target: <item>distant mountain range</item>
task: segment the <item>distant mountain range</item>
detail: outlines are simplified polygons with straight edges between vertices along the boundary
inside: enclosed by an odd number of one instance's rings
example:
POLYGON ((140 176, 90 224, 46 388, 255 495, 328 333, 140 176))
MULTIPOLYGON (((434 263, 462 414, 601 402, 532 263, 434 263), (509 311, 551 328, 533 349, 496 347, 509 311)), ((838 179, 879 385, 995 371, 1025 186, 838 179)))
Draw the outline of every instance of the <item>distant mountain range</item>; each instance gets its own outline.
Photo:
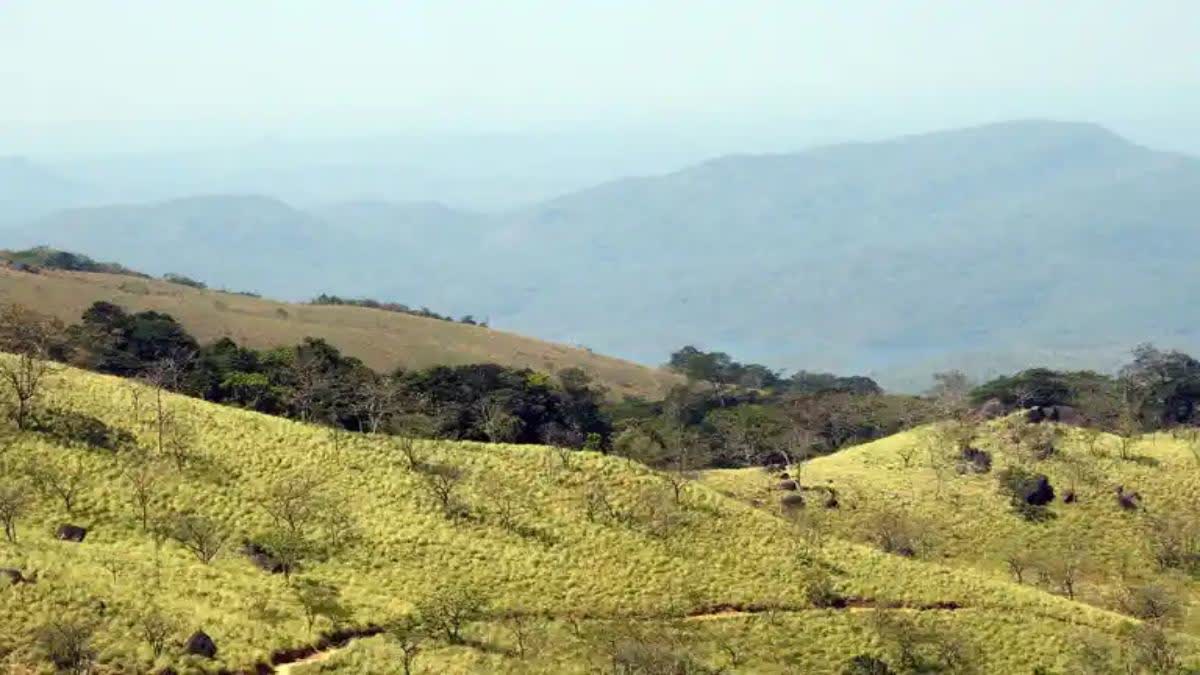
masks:
POLYGON ((493 214, 465 213, 437 205, 364 202, 301 210, 262 196, 210 196, 146 205, 80 209, 58 213, 0 237, 0 247, 51 244, 153 273, 178 272, 221 286, 295 299, 323 292, 371 296, 489 318, 493 325, 653 363, 687 342, 727 351, 737 358, 782 367, 867 372, 896 387, 918 387, 931 369, 956 366, 981 374, 1039 363, 1107 368, 1142 339, 1178 346, 1200 346, 1199 278, 1191 267, 1200 249, 1200 160, 1138 147, 1096 126, 1031 120, 909 137, 884 142, 830 146, 793 154, 724 157, 666 175, 619 180, 519 209, 493 214))

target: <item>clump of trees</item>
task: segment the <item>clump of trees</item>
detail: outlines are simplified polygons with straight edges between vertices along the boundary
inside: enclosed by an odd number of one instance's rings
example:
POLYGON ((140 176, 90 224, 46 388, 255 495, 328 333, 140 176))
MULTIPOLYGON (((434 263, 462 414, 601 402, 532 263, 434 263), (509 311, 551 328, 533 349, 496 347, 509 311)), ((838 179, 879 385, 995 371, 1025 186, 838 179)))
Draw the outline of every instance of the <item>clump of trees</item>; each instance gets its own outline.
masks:
MULTIPOLYGON (((402 303, 381 301, 368 298, 348 298, 327 294, 321 294, 308 302, 313 305, 340 305, 362 307, 429 318, 443 321, 454 322, 452 317, 435 312, 426 307, 414 308, 402 303)), ((466 324, 486 327, 489 323, 485 320, 476 320, 472 315, 465 315, 457 322, 466 324)))

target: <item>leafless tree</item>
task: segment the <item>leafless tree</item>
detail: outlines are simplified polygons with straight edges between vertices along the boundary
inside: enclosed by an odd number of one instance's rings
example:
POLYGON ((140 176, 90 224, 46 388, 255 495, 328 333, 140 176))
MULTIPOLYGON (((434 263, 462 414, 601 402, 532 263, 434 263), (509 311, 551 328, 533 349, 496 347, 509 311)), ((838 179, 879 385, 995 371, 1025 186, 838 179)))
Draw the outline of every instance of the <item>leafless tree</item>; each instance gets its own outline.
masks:
POLYGON ((25 514, 29 507, 31 501, 24 485, 15 481, 6 481, 0 484, 0 521, 3 523, 6 541, 16 545, 17 539, 16 521, 25 514))
POLYGON ((506 405, 493 398, 486 398, 478 404, 478 414, 480 426, 490 442, 497 443, 502 443, 514 440, 519 434, 523 425, 522 420, 511 413, 506 405))
POLYGON ((62 334, 62 327, 60 323, 21 306, 11 304, 0 307, 0 351, 10 352, 13 356, 0 359, 0 379, 15 400, 13 418, 19 430, 27 428, 36 400, 41 394, 44 383, 54 371, 49 359, 53 341, 62 334))
POLYGON ((304 533, 312 528, 322 515, 326 502, 321 492, 322 482, 320 478, 305 474, 298 474, 281 479, 270 486, 261 500, 262 507, 273 520, 278 527, 290 533, 304 533))
POLYGON ((377 377, 366 383, 359 391, 355 407, 355 411, 365 425, 360 430, 376 434, 385 421, 396 412, 400 394, 391 378, 377 377))
POLYGON ((456 516, 459 512, 459 506, 455 495, 465 476, 464 471, 452 465, 431 463, 425 465, 421 474, 425 487, 431 496, 442 510, 446 516, 456 516))
POLYGON ((512 636, 517 649, 517 654, 521 659, 525 659, 529 653, 535 649, 536 645, 542 634, 545 624, 545 616, 523 612, 514 612, 505 618, 504 624, 512 636))
POLYGON ((340 590, 332 584, 309 578, 296 579, 292 586, 293 591, 297 600, 300 604, 305 617, 309 632, 312 633, 317 619, 322 618, 327 620, 335 627, 350 617, 350 611, 341 601, 340 590))
POLYGON ((397 448, 404 457, 406 461, 408 470, 416 472, 420 471, 424 464, 426 454, 425 449, 416 438, 408 436, 398 436, 393 438, 397 448))
POLYGON ((177 621, 170 617, 159 607, 154 604, 145 609, 139 619, 138 627, 142 637, 150 647, 152 652, 156 658, 162 655, 165 651, 172 638, 179 630, 179 625, 177 621))
POLYGON ((488 599, 481 591, 473 587, 464 585, 457 585, 439 590, 418 605, 418 611, 431 628, 442 633, 448 642, 459 645, 462 641, 462 631, 471 624, 483 618, 488 606, 488 599))
POLYGON ((26 472, 35 488, 47 498, 56 498, 61 501, 68 516, 73 514, 78 496, 88 483, 88 473, 81 457, 77 456, 66 460, 57 460, 46 457, 38 461, 30 462, 26 467, 26 472))
POLYGON ((169 408, 165 409, 160 408, 157 420, 159 451, 160 456, 170 458, 178 470, 182 471, 196 457, 195 446, 195 430, 190 420, 184 413, 182 409, 169 408))
POLYGON ((300 350, 292 364, 293 384, 290 390, 290 396, 289 401, 298 414, 300 421, 306 422, 312 420, 317 405, 321 398, 327 391, 331 384, 331 379, 320 359, 304 350, 300 350))
POLYGON ((143 532, 149 531, 151 510, 154 500, 158 494, 158 486, 161 480, 161 474, 155 465, 149 462, 147 458, 136 467, 125 471, 125 477, 130 489, 130 499, 138 513, 143 532))

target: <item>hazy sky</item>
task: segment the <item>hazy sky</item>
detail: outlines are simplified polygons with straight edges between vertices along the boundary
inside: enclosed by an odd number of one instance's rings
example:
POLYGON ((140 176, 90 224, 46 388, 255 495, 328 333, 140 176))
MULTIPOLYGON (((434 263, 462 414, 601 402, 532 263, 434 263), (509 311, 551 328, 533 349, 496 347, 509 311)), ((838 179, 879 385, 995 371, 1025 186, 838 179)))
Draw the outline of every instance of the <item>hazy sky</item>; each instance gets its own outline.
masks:
POLYGON ((878 134, 1015 117, 1054 117, 1099 121, 1151 138, 1200 133, 1200 2, 1185 0, 810 1, 806 0, 435 0, 0 0, 0 129, 14 146, 50 129, 76 129, 79 123, 203 122, 192 130, 277 128, 342 135, 416 130, 481 131, 624 124, 687 128, 781 129, 795 120, 829 124, 846 133, 878 134))

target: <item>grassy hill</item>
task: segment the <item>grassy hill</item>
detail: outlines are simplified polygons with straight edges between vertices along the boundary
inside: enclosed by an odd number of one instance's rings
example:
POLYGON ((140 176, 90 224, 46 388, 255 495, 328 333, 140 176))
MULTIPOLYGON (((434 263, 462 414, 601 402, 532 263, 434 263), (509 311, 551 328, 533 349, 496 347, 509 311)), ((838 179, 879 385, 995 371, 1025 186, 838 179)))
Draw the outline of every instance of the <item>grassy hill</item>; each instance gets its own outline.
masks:
POLYGON ((400 367, 410 368, 490 362, 553 373, 570 366, 584 369, 614 393, 659 397, 681 379, 671 373, 580 349, 490 329, 377 310, 345 306, 315 306, 284 303, 244 295, 196 289, 162 281, 107 274, 49 271, 36 274, 0 268, 0 300, 21 304, 74 323, 88 306, 99 300, 111 301, 133 311, 154 310, 170 313, 203 343, 225 336, 256 349, 295 344, 309 336, 325 338, 345 354, 359 358, 372 368, 384 372, 400 367))
MULTIPOLYGON (((18 542, 0 544, 0 566, 37 574, 36 583, 0 587, 0 663, 23 673, 43 662, 38 628, 66 618, 89 625, 101 672, 143 672, 170 664, 186 672, 250 669, 280 650, 308 645, 335 623, 319 616, 310 628, 293 587, 312 581, 338 588, 342 627, 380 624, 459 592, 483 598, 487 610, 463 632, 463 645, 430 640, 417 658, 423 672, 593 672, 632 663, 624 672, 665 672, 646 665, 687 656, 694 665, 668 672, 837 672, 848 658, 868 652, 898 663, 906 652, 931 662, 953 660, 952 672, 1065 672, 1093 644, 1115 645, 1131 622, 1116 613, 1009 582, 988 571, 900 557, 837 538, 814 539, 792 522, 742 503, 700 483, 685 483, 677 496, 667 478, 626 460, 582 451, 563 456, 542 447, 421 442, 422 468, 412 469, 395 438, 349 435, 170 395, 162 398, 169 434, 160 454, 154 392, 120 379, 64 369, 53 376, 40 406, 56 435, 79 437, 82 429, 107 450, 32 431, 7 433, 0 459, 5 490, 33 475, 81 476, 71 511, 48 490, 17 523, 18 542), (320 508, 307 514, 301 528, 321 549, 306 557, 292 582, 260 570, 230 546, 207 565, 170 538, 159 539, 143 530, 128 477, 149 466, 154 473, 148 503, 152 523, 169 514, 216 523, 222 538, 261 540, 282 526, 268 514, 280 494, 311 479, 320 508), (166 651, 156 659, 142 635, 149 607, 170 619, 166 651), (197 629, 207 632, 220 648, 215 661, 180 656, 179 641, 197 629), (429 489, 433 464, 460 474, 448 512, 429 489), (90 528, 83 543, 60 542, 51 535, 62 522, 90 528)), ((324 662, 289 671, 400 673, 397 643, 382 636, 356 642, 324 662)), ((1181 635, 1183 653, 1195 653, 1195 644, 1181 635)))
MULTIPOLYGON (((1124 443, 1120 437, 1056 425, 1053 455, 1038 461, 1011 441, 1012 430, 1026 423, 1014 418, 993 423, 975 442, 992 456, 992 472, 959 474, 954 465, 930 450, 938 445, 933 427, 913 430, 805 463, 798 477, 803 485, 833 487, 844 507, 824 514, 831 535, 864 542, 879 540, 881 512, 905 518, 926 540, 922 558, 1006 580, 1016 578, 1011 564, 1024 565, 1023 582, 1065 593, 1060 579, 1041 579, 1043 570, 1060 576, 1064 560, 1077 567, 1074 594, 1079 601, 1124 612, 1139 601, 1139 589, 1156 588, 1182 604, 1178 625, 1191 634, 1200 634, 1200 616, 1194 607, 1200 596, 1196 559, 1170 568, 1159 564, 1164 553, 1173 547, 1194 556, 1200 503, 1200 441, 1159 434, 1124 443), (1019 517, 998 487, 997 473, 1014 464, 1047 476, 1057 495, 1039 523, 1019 517), (1119 504, 1116 487, 1141 496, 1132 509, 1119 504)), ((778 501, 777 479, 759 470, 708 471, 703 481, 718 491, 772 509, 778 501)))

